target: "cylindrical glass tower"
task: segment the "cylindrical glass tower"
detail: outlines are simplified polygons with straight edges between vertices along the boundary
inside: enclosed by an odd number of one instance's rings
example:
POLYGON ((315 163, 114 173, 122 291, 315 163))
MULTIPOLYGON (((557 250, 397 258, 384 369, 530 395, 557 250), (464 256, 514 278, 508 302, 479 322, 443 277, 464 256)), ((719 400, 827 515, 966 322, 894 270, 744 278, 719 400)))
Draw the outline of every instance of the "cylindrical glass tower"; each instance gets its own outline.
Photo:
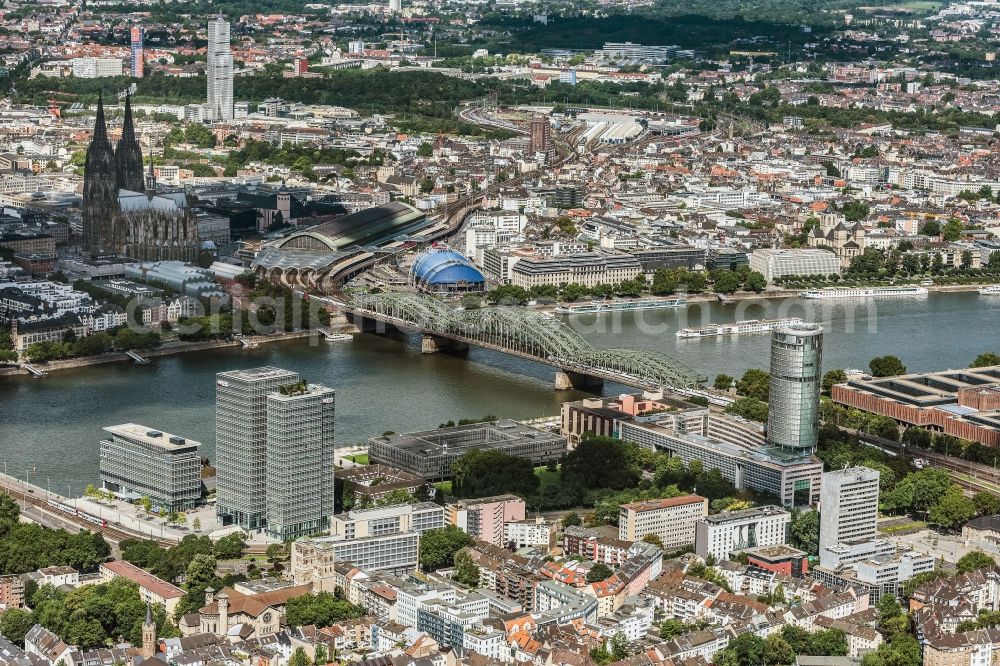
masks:
POLYGON ((822 327, 816 324, 795 324, 777 328, 772 332, 770 364, 769 405, 767 429, 768 445, 780 447, 790 452, 812 453, 817 446, 823 333, 822 327))

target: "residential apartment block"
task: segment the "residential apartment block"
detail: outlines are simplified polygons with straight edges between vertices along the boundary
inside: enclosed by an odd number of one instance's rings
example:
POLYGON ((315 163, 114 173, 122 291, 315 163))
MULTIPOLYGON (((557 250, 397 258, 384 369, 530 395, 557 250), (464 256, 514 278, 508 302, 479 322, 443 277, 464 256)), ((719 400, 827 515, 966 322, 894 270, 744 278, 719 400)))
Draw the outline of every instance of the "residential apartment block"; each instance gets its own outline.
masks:
POLYGON ((508 523, 523 521, 525 517, 525 503, 523 499, 515 495, 508 494, 499 496, 459 501, 446 507, 447 522, 457 526, 474 538, 498 546, 506 546, 505 527, 508 523))

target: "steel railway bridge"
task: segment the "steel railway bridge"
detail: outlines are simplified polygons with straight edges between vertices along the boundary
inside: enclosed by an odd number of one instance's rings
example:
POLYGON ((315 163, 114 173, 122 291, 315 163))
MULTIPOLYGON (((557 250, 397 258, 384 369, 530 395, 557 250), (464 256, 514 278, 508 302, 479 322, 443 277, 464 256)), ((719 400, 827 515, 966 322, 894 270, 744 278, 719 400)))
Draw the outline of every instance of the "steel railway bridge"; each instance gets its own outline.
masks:
POLYGON ((556 389, 594 388, 606 380, 646 390, 691 387, 706 379, 681 362, 651 350, 635 349, 596 349, 561 320, 538 311, 514 307, 495 307, 470 310, 451 309, 433 297, 407 292, 385 292, 376 294, 355 294, 346 298, 341 307, 345 314, 352 315, 360 327, 365 321, 387 324, 403 331, 418 331, 423 335, 422 348, 423 353, 466 350, 470 344, 556 367, 556 389))

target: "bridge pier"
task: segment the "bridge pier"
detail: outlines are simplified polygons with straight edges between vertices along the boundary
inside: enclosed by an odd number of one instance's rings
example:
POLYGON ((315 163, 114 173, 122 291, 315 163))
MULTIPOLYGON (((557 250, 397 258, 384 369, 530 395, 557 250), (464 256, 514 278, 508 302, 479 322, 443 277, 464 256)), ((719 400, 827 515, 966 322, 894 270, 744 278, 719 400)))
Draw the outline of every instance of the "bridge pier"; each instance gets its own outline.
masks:
POLYGON ((426 334, 421 337, 421 354, 446 353, 464 353, 468 351, 468 344, 447 338, 426 334))
POLYGON ((572 390, 574 389, 599 394, 603 388, 603 379, 571 371, 558 370, 555 374, 554 386, 556 390, 572 390))

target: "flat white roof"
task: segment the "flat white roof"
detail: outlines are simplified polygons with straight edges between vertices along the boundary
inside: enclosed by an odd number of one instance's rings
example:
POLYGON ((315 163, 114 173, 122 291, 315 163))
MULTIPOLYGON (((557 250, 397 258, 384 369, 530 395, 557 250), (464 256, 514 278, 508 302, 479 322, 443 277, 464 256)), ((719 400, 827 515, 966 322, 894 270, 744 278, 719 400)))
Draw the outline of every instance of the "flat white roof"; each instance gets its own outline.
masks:
POLYGON ((142 442, 150 445, 169 450, 193 447, 200 447, 201 443, 197 441, 134 423, 128 423, 103 428, 106 432, 142 442))

